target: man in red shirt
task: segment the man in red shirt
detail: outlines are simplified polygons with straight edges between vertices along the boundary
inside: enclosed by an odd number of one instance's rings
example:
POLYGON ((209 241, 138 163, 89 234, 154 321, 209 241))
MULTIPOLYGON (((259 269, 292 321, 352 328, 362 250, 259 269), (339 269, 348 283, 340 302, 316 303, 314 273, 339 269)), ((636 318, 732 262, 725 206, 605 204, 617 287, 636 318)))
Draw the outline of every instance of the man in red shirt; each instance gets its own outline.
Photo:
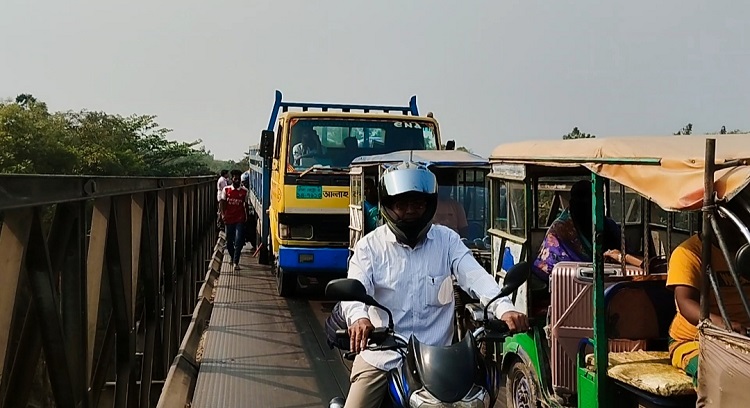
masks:
POLYGON ((242 172, 238 170, 231 170, 231 176, 232 184, 224 188, 221 194, 220 209, 223 221, 226 227, 226 246, 235 270, 239 270, 240 253, 245 242, 244 227, 249 199, 248 189, 241 185, 241 176, 242 172))

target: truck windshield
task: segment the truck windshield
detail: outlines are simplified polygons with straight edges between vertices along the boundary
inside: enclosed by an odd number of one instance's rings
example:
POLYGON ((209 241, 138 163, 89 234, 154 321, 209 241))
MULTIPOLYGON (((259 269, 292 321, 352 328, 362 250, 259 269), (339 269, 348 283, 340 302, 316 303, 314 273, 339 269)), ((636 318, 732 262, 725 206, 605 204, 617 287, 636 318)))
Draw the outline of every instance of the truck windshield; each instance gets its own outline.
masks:
POLYGON ((433 123, 406 119, 400 120, 316 119, 293 119, 291 125, 289 159, 287 169, 298 173, 315 165, 337 167, 348 167, 354 158, 361 156, 389 153, 402 150, 438 150, 438 140, 433 123))

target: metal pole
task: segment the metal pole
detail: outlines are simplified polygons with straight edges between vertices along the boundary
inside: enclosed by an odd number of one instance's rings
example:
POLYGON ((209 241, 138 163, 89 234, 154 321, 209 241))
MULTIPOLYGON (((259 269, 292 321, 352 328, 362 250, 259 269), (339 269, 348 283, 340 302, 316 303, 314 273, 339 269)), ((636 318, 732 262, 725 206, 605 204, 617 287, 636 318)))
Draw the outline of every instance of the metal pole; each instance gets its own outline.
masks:
POLYGON ((708 297, 710 288, 709 273, 713 234, 711 223, 714 209, 714 178, 715 156, 715 139, 706 139, 706 143, 704 175, 704 195, 702 211, 702 226, 701 239, 702 243, 701 262, 701 269, 702 273, 700 297, 700 320, 702 321, 708 318, 709 314, 709 306, 708 297))
POLYGON ((593 261, 594 271, 593 294, 594 318, 593 324, 594 328, 594 350, 595 362, 596 408, 602 408, 609 407, 607 389, 608 347, 608 342, 606 334, 606 320, 604 302, 604 283, 603 236, 604 225, 603 180, 592 172, 592 189, 593 261))
MULTIPOLYGON (((259 263, 263 265, 270 265, 272 262, 273 251, 270 235, 270 213, 269 215, 271 196, 271 166, 273 158, 272 146, 273 134, 271 131, 265 131, 261 138, 262 176, 262 190, 261 205, 262 213, 257 215, 261 218, 261 236, 260 245, 266 248, 260 247, 259 259, 259 263)), ((279 143, 283 135, 279 135, 279 143)))
POLYGON ((621 265, 622 274, 625 275, 626 263, 626 237, 625 233, 627 217, 626 210, 626 191, 624 185, 620 184, 621 214, 621 224, 620 237, 621 243, 620 247, 621 255, 620 261, 621 265))

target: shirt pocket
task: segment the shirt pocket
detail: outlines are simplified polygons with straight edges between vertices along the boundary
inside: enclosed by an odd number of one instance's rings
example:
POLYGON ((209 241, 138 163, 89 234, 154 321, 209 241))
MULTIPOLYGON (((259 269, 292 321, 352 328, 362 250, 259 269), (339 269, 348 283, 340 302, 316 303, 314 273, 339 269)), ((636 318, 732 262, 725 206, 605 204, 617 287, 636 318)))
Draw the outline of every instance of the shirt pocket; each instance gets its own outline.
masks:
POLYGON ((453 300, 453 282, 450 274, 446 275, 440 275, 436 276, 428 275, 424 286, 425 288, 425 300, 426 306, 433 307, 441 307, 450 304, 453 300))

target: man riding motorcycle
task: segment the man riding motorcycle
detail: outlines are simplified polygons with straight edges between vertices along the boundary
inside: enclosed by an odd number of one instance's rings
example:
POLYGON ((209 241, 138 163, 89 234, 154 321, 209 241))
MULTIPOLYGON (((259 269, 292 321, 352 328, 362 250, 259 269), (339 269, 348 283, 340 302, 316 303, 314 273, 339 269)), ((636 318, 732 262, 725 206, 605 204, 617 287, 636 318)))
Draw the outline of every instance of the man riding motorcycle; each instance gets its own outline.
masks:
MULTIPOLYGON (((456 232, 442 225, 433 225, 431 221, 436 211, 438 186, 434 174, 421 164, 405 162, 384 171, 379 184, 382 214, 387 223, 362 238, 355 246, 348 270, 348 277, 361 281, 370 295, 381 304, 392 311, 395 330, 407 337, 413 334, 422 343, 434 346, 450 346, 453 336, 454 300, 451 274, 455 275, 459 286, 467 292, 477 295, 484 306, 500 292, 500 287, 475 259, 456 232)), ((357 353, 351 372, 351 385, 345 407, 379 407, 387 390, 387 371, 401 364, 399 353, 393 351, 379 351, 365 350, 368 336, 375 326, 387 326, 388 318, 381 309, 366 306, 360 302, 342 302, 341 307, 347 323, 350 340, 350 350, 357 353)), ((512 332, 528 330, 528 317, 515 310, 511 300, 506 296, 493 303, 493 314, 506 322, 512 332)))

